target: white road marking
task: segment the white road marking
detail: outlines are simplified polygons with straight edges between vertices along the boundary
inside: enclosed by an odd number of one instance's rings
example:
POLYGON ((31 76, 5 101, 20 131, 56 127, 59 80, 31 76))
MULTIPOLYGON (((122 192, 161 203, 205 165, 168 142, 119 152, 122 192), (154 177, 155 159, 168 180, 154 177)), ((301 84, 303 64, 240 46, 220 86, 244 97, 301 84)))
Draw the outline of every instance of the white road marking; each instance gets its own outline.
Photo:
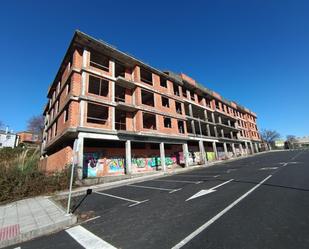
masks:
POLYGON ((271 174, 264 179, 248 191, 233 202, 224 209, 197 229, 186 237, 186 238, 181 241, 173 247, 171 248, 173 249, 177 249, 182 247, 192 240, 195 237, 203 231, 213 223, 226 213, 236 205, 250 194, 259 187, 270 178, 273 176, 271 174))
POLYGON ((92 233, 83 227, 79 225, 74 227, 73 227, 66 230, 66 232, 82 246, 87 249, 115 249, 117 248, 113 246, 92 233))
POLYGON ((216 189, 234 180, 235 179, 231 179, 227 181, 213 187, 209 189, 203 189, 198 192, 186 200, 187 201, 191 200, 204 195, 211 193, 216 191, 216 189))
POLYGON ((277 167, 265 167, 263 168, 258 169, 260 170, 273 170, 279 168, 277 167))
POLYGON ((128 185, 126 186, 133 187, 142 188, 149 189, 160 190, 165 191, 169 191, 169 193, 173 193, 182 189, 183 188, 175 189, 163 188, 157 187, 153 187, 140 185, 136 185, 130 184, 132 185, 128 185))
POLYGON ((21 247, 15 247, 17 248, 13 248, 16 249, 21 249, 21 247))
POLYGON ((149 200, 147 200, 139 201, 126 198, 122 197, 109 194, 101 192, 96 192, 95 190, 94 193, 101 195, 102 195, 114 198, 119 199, 130 202, 132 202, 135 204, 128 206, 130 207, 135 206, 137 205, 145 202, 149 200))
POLYGON ((205 177, 203 178, 210 177, 217 177, 220 175, 215 176, 205 175, 195 175, 191 174, 193 175, 189 174, 191 175, 187 174, 185 175, 176 175, 174 176, 185 177, 205 177))
POLYGON ((80 223, 81 224, 88 223, 86 222, 92 221, 101 217, 102 216, 96 216, 91 218, 90 218, 80 223))
POLYGON ((237 170, 238 169, 229 169, 225 172, 229 173, 237 170))
POLYGON ((175 182, 184 183, 188 183, 199 184, 203 182, 201 181, 193 181, 179 180, 153 180, 151 181, 164 182, 175 182))

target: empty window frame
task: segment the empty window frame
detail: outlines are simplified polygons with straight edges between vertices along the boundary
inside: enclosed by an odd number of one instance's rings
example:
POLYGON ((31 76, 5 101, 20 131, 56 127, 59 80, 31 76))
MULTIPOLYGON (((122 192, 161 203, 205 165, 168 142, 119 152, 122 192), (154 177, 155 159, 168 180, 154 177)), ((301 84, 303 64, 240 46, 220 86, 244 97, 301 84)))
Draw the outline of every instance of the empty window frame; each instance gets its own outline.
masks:
POLYGON ((93 52, 93 50, 90 54, 90 66, 92 66, 100 69, 104 71, 109 72, 109 58, 106 56, 97 52, 93 52))
POLYGON ((164 118, 164 127, 167 128, 172 128, 171 118, 165 117, 164 118))
POLYGON ((121 77, 125 78, 125 73, 126 69, 124 65, 118 62, 116 62, 115 65, 115 76, 116 78, 120 76, 121 77))
POLYGON ((190 91, 190 96, 192 101, 193 100, 194 101, 195 100, 195 96, 194 91, 190 91))
POLYGON ((167 88, 167 79, 166 79, 162 77, 160 77, 160 86, 163 87, 167 88))
POLYGON ((92 103, 88 103, 87 108, 87 122, 90 123, 101 124, 105 124, 107 123, 108 115, 108 107, 106 106, 101 105, 92 103))
POLYGON ((140 77, 141 81, 147 84, 152 85, 153 85, 152 74, 152 73, 142 68, 140 70, 140 77))
POLYGON ((116 84, 115 87, 115 101, 118 102, 125 102, 125 93, 126 89, 123 87, 116 84))
POLYGON ((184 134, 185 133, 184 128, 184 122, 180 120, 178 120, 178 129, 179 133, 184 134))
POLYGON ((142 103, 142 104, 154 107, 154 94, 150 92, 143 90, 141 91, 142 103))
POLYGON ((211 101, 210 100, 206 98, 206 106, 209 108, 211 108, 211 101))
POLYGON ((173 83, 173 87, 174 95, 179 96, 180 96, 179 89, 179 85, 175 83, 173 83))
POLYGON ((70 93, 71 89, 71 78, 69 78, 68 82, 67 80, 66 89, 66 95, 68 95, 70 93))
POLYGON ((182 86, 182 93, 183 97, 187 98, 187 89, 186 88, 182 86))
POLYGON ((69 118, 69 105, 67 105, 64 110, 64 122, 67 122, 69 118))
POLYGON ((115 129, 118 130, 126 130, 126 113, 127 112, 116 109, 115 112, 115 129))
POLYGON ((89 93, 97 95, 106 97, 108 96, 109 88, 109 81, 104 79, 98 78, 90 75, 89 78, 89 82, 88 91, 89 93))
POLYGON ((178 114, 182 114, 182 107, 181 103, 176 101, 175 103, 176 111, 178 114))
POLYGON ((150 129, 155 130, 156 128, 156 118, 155 114, 145 113, 144 111, 143 116, 143 128, 148 129, 150 129))
POLYGON ((169 108, 170 104, 169 106, 169 99, 165 97, 161 96, 161 98, 162 106, 165 107, 169 108))

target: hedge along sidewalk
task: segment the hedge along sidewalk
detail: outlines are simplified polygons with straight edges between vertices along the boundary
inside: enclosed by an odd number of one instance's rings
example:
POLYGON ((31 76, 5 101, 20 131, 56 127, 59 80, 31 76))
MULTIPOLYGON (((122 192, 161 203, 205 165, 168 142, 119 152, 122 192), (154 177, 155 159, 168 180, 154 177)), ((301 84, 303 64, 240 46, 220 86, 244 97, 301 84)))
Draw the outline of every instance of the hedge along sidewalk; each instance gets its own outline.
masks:
POLYGON ((73 215, 67 215, 63 208, 56 204, 50 197, 38 197, 30 198, 14 202, 1 206, 0 207, 0 248, 15 244, 57 231, 65 229, 67 227, 71 226, 77 222, 77 218, 73 215))
MULTIPOLYGON (((143 175, 134 175, 136 174, 118 176, 113 179, 113 176, 101 177, 104 178, 110 178, 108 182, 97 184, 96 178, 93 179, 94 183, 93 185, 89 185, 75 188, 72 192, 72 196, 77 196, 85 194, 86 190, 90 188, 97 191, 105 190, 123 186, 130 184, 138 183, 163 177, 190 171, 193 171, 202 168, 213 166, 215 165, 233 161, 255 156, 266 153, 272 152, 274 151, 266 151, 248 155, 237 157, 233 157, 229 159, 210 162, 207 162, 207 164, 196 165, 183 168, 167 169, 166 173, 162 171, 153 173, 155 172, 144 173, 143 175)), ((69 191, 60 191, 54 195, 55 200, 59 200, 68 198, 69 191)))

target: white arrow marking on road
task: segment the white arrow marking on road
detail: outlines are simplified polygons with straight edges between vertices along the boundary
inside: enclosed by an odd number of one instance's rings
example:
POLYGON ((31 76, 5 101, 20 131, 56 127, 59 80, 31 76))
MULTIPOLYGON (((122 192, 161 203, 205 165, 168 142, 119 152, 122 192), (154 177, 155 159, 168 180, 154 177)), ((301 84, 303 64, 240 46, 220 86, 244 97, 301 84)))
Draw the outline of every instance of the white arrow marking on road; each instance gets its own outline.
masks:
POLYGON ((234 180, 235 179, 230 179, 232 180, 229 180, 220 184, 209 189, 207 189, 201 190, 186 200, 187 201, 192 200, 190 199, 194 199, 201 196, 211 193, 216 191, 216 189, 234 180))

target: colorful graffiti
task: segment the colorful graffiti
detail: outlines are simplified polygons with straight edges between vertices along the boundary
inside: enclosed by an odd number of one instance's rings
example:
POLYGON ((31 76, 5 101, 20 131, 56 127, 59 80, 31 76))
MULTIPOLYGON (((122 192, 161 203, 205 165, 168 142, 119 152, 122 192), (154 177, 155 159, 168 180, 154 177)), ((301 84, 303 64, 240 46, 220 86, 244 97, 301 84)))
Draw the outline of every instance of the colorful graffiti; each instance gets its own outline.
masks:
POLYGON ((93 153, 84 153, 83 158, 84 163, 83 164, 83 177, 97 177, 103 175, 104 171, 104 165, 100 159, 102 155, 100 154, 102 153, 95 152, 93 153))
POLYGON ((216 160, 216 156, 214 152, 206 152, 207 159, 208 161, 212 161, 216 160))
MULTIPOLYGON (((132 160, 132 166, 137 168, 138 169, 153 169, 158 167, 161 166, 161 158, 158 156, 152 156, 150 157, 133 157, 132 160)), ((177 163, 177 159, 176 156, 166 156, 165 158, 165 162, 166 166, 171 166, 177 163)))
POLYGON ((110 172, 115 173, 120 172, 124 172, 125 165, 125 161, 124 158, 109 158, 111 159, 106 159, 106 166, 108 167, 109 171, 110 172))
POLYGON ((84 153, 83 175, 83 177, 101 177, 108 173, 124 173, 125 164, 125 160, 121 157, 117 157, 107 158, 103 155, 103 153, 98 152, 94 152, 92 153, 84 153))

